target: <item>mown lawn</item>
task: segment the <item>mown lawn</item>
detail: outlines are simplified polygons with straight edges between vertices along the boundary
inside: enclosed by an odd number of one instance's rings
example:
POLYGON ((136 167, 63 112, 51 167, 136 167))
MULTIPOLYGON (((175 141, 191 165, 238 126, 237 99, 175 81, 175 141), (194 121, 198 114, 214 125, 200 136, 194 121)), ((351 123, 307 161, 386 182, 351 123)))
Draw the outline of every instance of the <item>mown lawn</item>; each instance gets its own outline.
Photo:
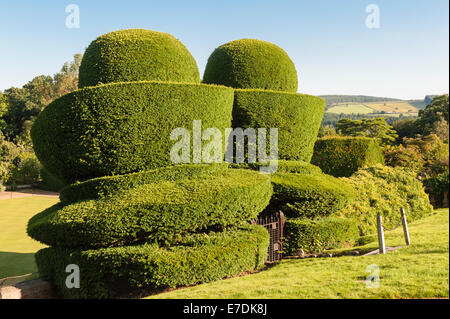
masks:
POLYGON ((28 221, 32 216, 57 202, 59 198, 53 198, 36 196, 26 197, 0 200, 0 284, 12 284, 21 281, 35 278, 37 270, 34 260, 34 253, 41 248, 45 246, 27 236, 26 232, 26 228, 28 221), (34 275, 16 278, 3 281, 1 278, 26 275, 30 273, 34 275))
MULTIPOLYGON (((412 245, 383 255, 363 256, 351 256, 328 258, 285 260, 270 269, 251 275, 191 287, 151 296, 149 298, 307 298, 422 298, 449 297, 449 209, 436 210, 434 215, 415 222, 409 225, 412 245), (378 265, 380 279, 378 288, 367 288, 366 279, 370 273, 366 271, 369 265, 378 265)), ((386 242, 388 246, 397 246, 404 245, 403 233, 401 227, 394 231, 386 233, 386 242)), ((357 248, 363 250, 370 248, 376 249, 378 243, 374 242, 357 248)))

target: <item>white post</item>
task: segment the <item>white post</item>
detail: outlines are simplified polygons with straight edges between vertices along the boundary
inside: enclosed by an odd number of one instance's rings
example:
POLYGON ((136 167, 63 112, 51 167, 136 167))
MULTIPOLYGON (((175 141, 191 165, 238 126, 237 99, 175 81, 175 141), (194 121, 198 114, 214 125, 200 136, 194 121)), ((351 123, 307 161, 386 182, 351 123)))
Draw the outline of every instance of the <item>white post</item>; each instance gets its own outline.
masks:
POLYGON ((410 240, 408 228, 407 224, 405 211, 404 208, 401 208, 401 217, 403 228, 404 236, 407 247, 408 246, 410 245, 410 240))
POLYGON ((382 225, 382 217, 381 215, 377 215, 377 223, 378 235, 379 249, 379 253, 381 254, 385 254, 386 252, 384 236, 384 233, 382 225))

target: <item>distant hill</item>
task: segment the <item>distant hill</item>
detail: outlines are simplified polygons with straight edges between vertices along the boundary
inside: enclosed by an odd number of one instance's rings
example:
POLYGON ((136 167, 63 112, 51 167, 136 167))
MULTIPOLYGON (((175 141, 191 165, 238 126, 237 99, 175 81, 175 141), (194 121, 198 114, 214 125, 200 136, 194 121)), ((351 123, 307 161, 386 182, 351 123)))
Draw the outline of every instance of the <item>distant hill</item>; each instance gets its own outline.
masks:
POLYGON ((326 100, 327 104, 327 105, 343 103, 349 102, 356 103, 374 102, 387 101, 394 101, 399 99, 388 98, 384 97, 378 97, 359 95, 321 95, 318 97, 320 97, 326 100))
POLYGON ((434 95, 428 95, 422 100, 405 100, 390 98, 359 95, 320 95, 320 97, 326 100, 326 108, 334 107, 339 106, 343 104, 355 104, 376 103, 383 103, 392 104, 387 102, 401 101, 409 104, 413 106, 419 110, 424 109, 431 101, 434 95))

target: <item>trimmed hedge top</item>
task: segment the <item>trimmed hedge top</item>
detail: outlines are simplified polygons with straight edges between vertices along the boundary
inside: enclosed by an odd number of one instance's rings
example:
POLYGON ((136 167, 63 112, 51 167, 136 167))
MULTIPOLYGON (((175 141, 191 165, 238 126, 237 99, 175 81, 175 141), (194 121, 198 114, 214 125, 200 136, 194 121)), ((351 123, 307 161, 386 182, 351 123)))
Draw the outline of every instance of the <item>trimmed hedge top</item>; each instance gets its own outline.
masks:
POLYGON ((136 82, 112 83, 83 89, 67 94, 51 103, 40 113, 31 130, 31 136, 37 157, 48 170, 67 184, 96 177, 123 174, 173 165, 170 156, 170 151, 175 142, 169 138, 173 128, 184 127, 192 134, 193 120, 202 120, 202 127, 215 127, 223 131, 231 125, 233 101, 233 89, 227 87, 213 85, 142 81, 136 82))
MULTIPOLYGON (((267 128, 267 141, 269 141, 269 128, 278 128, 278 155, 279 159, 288 160, 301 160, 306 162, 310 162, 313 152, 314 146, 325 109, 325 100, 314 96, 302 94, 258 89, 236 89, 234 95, 233 118, 232 127, 250 128, 267 128)), ((269 142, 265 149, 269 154, 270 146, 269 142)))
POLYGON ((343 137, 335 136, 322 138, 317 140, 314 147, 314 151, 311 163, 320 167, 324 173, 339 177, 348 177, 360 168, 377 164, 384 164, 384 158, 381 149, 377 140, 372 138, 362 137, 343 137))
POLYGON ((272 194, 272 186, 268 176, 248 170, 226 170, 177 181, 161 181, 157 183, 141 185, 124 192, 98 199, 81 201, 64 206, 59 203, 32 217, 28 225, 28 235, 46 245, 72 247, 91 247, 130 244, 143 241, 175 242, 187 234, 211 228, 220 230, 225 227, 239 226, 255 218, 268 204, 272 194))
POLYGON ((265 41, 254 39, 241 39, 226 43, 215 49, 209 58, 206 66, 203 78, 204 83, 220 84, 236 88, 256 88, 279 91, 297 92, 298 86, 297 72, 294 64, 285 51, 276 45, 265 41))
POLYGON ((103 35, 94 40, 86 50, 80 66, 79 79, 79 88, 96 85, 102 83, 146 80, 153 80, 183 82, 200 82, 200 78, 197 64, 193 57, 183 44, 170 34, 142 29, 129 29, 111 32, 103 35))

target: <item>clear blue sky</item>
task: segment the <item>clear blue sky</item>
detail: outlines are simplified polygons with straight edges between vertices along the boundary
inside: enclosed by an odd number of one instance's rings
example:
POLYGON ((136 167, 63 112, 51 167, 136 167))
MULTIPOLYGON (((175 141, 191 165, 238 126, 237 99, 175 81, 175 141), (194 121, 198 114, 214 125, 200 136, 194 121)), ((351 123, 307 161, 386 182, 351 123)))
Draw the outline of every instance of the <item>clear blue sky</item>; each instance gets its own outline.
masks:
POLYGON ((299 92, 317 95, 322 94, 356 94, 402 98, 422 98, 427 94, 440 94, 448 92, 449 80, 449 4, 447 0, 299 0, 295 1, 279 0, 225 0, 178 1, 170 0, 158 1, 50 0, 46 1, 0 0, 0 91, 12 86, 21 86, 37 75, 57 73, 65 61, 71 60, 74 53, 83 52, 90 42, 100 35, 115 30, 129 28, 143 28, 171 33, 185 44, 195 58, 202 74, 209 55, 216 47, 231 40, 243 38, 256 38, 275 43, 284 49, 295 63, 299 76, 299 92), (80 7, 80 29, 68 29, 65 25, 66 16, 65 7, 72 2, 80 7), (366 27, 366 6, 372 3, 380 7, 380 29, 370 29, 366 27))

